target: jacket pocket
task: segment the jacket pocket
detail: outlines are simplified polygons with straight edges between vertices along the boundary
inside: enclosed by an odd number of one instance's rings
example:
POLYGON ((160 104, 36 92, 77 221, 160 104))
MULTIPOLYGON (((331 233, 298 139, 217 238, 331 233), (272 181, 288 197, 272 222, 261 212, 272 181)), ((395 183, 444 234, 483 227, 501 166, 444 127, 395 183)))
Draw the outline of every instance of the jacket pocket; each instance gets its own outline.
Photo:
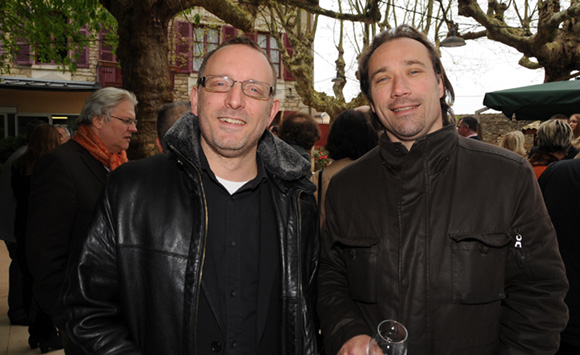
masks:
POLYGON ((377 281, 377 266, 380 242, 380 239, 362 238, 355 239, 343 239, 338 242, 341 246, 344 260, 346 268, 351 297, 355 300, 366 303, 376 303, 377 299, 376 285, 377 281))
POLYGON ((498 233, 494 234, 475 234, 451 235, 452 266, 453 278, 453 303, 466 304, 480 304, 493 302, 505 298, 504 282, 505 278, 505 266, 508 248, 513 239, 506 233, 498 233))

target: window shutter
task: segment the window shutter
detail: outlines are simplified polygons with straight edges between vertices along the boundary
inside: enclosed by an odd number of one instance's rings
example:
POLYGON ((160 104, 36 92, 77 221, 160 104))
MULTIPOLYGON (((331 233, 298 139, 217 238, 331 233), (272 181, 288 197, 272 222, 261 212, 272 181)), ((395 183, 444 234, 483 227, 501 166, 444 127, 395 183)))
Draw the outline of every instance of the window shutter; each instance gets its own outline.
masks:
POLYGON ((176 64, 180 72, 185 73, 190 73, 192 70, 192 42, 193 32, 191 24, 189 22, 181 21, 177 21, 176 44, 176 64))
POLYGON ((255 32, 250 32, 248 33, 244 33, 244 36, 252 40, 257 43, 257 33, 255 32))
POLYGON ((89 33, 88 28, 84 27, 80 29, 80 34, 86 38, 87 42, 76 44, 75 57, 78 52, 79 56, 76 60, 76 64, 78 68, 89 68, 89 50, 88 43, 89 37, 89 33))
POLYGON ((223 26, 222 29, 222 34, 223 32, 222 39, 222 43, 228 40, 229 39, 237 36, 237 29, 231 26, 223 26))
MULTIPOLYGON (((288 39, 288 36, 285 32, 284 37, 284 45, 291 59, 293 56, 293 49, 288 39)), ((284 80, 289 80, 294 81, 296 80, 292 74, 290 70, 288 70, 285 65, 284 68, 284 80)))
POLYGON ((112 46, 111 46, 106 43, 106 36, 108 32, 107 30, 103 29, 102 29, 99 35, 99 60, 112 62, 116 62, 116 59, 114 53, 113 55, 113 50, 112 46))
POLYGON ((15 59, 16 64, 21 65, 32 65, 33 63, 33 59, 31 53, 31 45, 27 43, 28 41, 24 39, 19 39, 17 43, 19 47, 19 48, 16 54, 16 61, 15 59))

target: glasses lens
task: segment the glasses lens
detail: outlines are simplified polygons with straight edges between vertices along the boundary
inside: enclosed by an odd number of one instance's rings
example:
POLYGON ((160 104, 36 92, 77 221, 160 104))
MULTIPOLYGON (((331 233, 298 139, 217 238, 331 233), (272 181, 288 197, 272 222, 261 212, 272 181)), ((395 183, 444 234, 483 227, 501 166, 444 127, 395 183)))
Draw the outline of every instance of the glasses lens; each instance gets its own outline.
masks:
POLYGON ((243 83, 243 90, 246 95, 257 98, 261 98, 261 99, 269 97, 270 88, 267 84, 258 82, 252 80, 248 80, 243 83))
POLYGON ((232 79, 227 77, 213 76, 211 77, 206 77, 205 82, 205 86, 206 90, 214 92, 228 92, 231 88, 233 83, 232 79))

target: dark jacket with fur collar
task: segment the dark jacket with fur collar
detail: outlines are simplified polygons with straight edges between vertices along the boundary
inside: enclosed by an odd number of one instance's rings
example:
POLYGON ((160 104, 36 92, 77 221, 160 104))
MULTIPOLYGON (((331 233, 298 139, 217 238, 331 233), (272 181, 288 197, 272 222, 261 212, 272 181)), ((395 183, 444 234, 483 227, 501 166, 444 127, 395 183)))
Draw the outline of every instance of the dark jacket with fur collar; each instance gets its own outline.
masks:
MULTIPOLYGON (((67 311, 67 332, 72 341, 91 354, 194 354, 196 350, 195 334, 204 321, 197 319, 197 313, 206 245, 207 213, 204 188, 201 182, 198 120, 190 113, 179 120, 165 137, 171 152, 125 164, 110 175, 79 259, 72 271, 70 284, 63 301, 67 311)), ((279 232, 281 269, 282 345, 281 354, 314 354, 316 350, 315 329, 313 321, 315 299, 312 294, 319 253, 317 213, 313 196, 314 186, 304 177, 309 171, 309 166, 294 150, 266 131, 259 142, 258 153, 271 182, 274 211, 279 232)))

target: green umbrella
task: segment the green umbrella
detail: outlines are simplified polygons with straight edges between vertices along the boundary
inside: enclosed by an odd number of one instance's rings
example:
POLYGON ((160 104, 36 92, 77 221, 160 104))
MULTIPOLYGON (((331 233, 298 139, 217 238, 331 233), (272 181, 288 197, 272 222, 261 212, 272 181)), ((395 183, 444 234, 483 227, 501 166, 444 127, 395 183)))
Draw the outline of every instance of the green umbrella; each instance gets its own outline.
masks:
POLYGON ((556 114, 563 114, 569 116, 575 113, 580 113, 580 80, 553 82, 486 93, 484 99, 483 104, 488 107, 503 112, 507 117, 511 118, 514 113, 517 120, 546 120, 556 114))

